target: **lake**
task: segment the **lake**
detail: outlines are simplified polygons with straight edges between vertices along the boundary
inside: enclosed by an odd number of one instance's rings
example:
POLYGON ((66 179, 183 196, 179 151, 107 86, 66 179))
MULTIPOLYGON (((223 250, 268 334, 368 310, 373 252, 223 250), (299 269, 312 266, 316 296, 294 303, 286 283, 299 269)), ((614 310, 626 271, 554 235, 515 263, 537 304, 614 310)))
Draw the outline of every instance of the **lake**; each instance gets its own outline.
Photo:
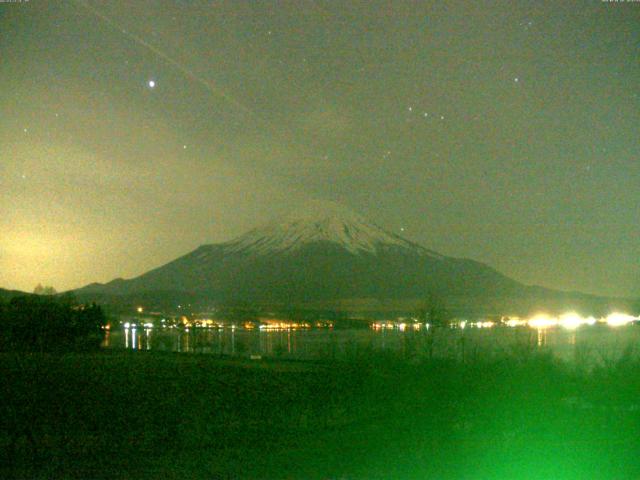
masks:
POLYGON ((439 328, 435 332, 393 329, 301 329, 269 330, 234 328, 229 327, 216 329, 194 328, 188 330, 164 328, 122 328, 109 331, 102 346, 106 348, 228 355, 290 358, 295 359, 346 359, 373 352, 391 352, 410 357, 423 355, 440 357, 469 358, 478 353, 506 354, 531 351, 548 351, 565 360, 581 362, 598 362, 612 360, 625 353, 637 351, 640 344, 640 325, 632 324, 614 327, 603 324, 581 326, 571 330, 559 327, 543 328, 495 326, 491 328, 439 328))

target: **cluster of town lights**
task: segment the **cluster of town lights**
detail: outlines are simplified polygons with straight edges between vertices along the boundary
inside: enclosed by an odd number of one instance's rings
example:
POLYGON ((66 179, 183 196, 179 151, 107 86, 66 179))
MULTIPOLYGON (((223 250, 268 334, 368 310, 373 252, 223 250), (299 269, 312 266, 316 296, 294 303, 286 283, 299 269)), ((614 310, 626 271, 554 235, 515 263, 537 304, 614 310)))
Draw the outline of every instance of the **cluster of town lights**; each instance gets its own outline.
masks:
POLYGON ((238 325, 234 324, 230 324, 210 319, 201 319, 191 320, 184 316, 174 324, 166 325, 166 319, 162 319, 159 325, 152 322, 141 323, 129 322, 122 323, 124 328, 134 330, 138 328, 152 329, 157 326, 164 328, 184 328, 187 332, 190 328, 215 329, 220 329, 229 328, 233 330, 240 328, 246 330, 252 330, 257 329, 261 331, 293 330, 297 329, 324 328, 333 328, 333 322, 328 321, 304 322, 268 321, 265 323, 245 322, 238 325))
MULTIPOLYGON (((570 312, 557 316, 540 313, 533 316, 527 319, 522 319, 518 317, 509 317, 498 322, 486 320, 474 321, 461 320, 451 324, 451 328, 457 328, 464 329, 468 327, 483 328, 491 328, 498 325, 504 325, 510 327, 528 327, 536 329, 545 329, 559 326, 568 330, 574 330, 583 325, 593 325, 597 323, 604 324, 613 327, 623 326, 640 321, 640 317, 635 317, 626 313, 614 312, 605 317, 598 319, 592 316, 584 317, 575 312, 570 312)), ((417 330, 421 328, 421 323, 410 324, 387 321, 385 322, 375 322, 371 326, 374 330, 395 329, 402 331, 409 329, 417 330)), ((428 330, 430 326, 428 323, 424 325, 428 330)))
MULTIPOLYGON (((503 317, 500 321, 482 320, 475 321, 459 320, 449 324, 453 328, 464 329, 468 326, 478 328, 491 328, 497 325, 504 325, 510 327, 528 327, 540 330, 559 326, 568 330, 573 330, 584 325, 592 325, 599 323, 614 327, 624 326, 636 322, 640 322, 640 316, 636 317, 626 313, 614 312, 605 317, 598 319, 592 316, 584 317, 575 312, 568 312, 557 316, 541 313, 526 319, 518 317, 503 317)), ((249 330, 258 329, 263 331, 278 330, 303 329, 311 328, 312 326, 333 328, 333 323, 322 321, 313 323, 307 322, 292 322, 271 320, 266 322, 244 322, 239 327, 249 330)), ((428 323, 421 324, 417 318, 410 318, 411 322, 406 322, 407 317, 397 319, 400 321, 380 321, 372 323, 371 327, 375 330, 396 329, 402 331, 428 329, 432 326, 428 323)), ((187 329, 191 327, 208 328, 222 328, 229 327, 235 330, 236 324, 230 325, 210 319, 200 319, 192 320, 183 315, 176 324, 187 329)), ((139 326, 148 329, 154 328, 154 323, 148 322, 139 324, 127 322, 123 325, 125 329, 135 329, 139 326)), ((176 325, 165 325, 166 320, 162 318, 161 323, 162 328, 176 328, 176 325)), ((144 312, 144 307, 138 307, 136 312, 140 313, 144 312)))
POLYGON ((640 320, 640 317, 635 317, 631 315, 623 313, 615 312, 598 320, 592 316, 584 317, 574 312, 570 312, 557 316, 553 316, 545 314, 538 314, 526 320, 514 319, 507 320, 506 324, 509 326, 521 326, 525 325, 537 329, 544 329, 559 326, 569 330, 575 329, 583 325, 593 325, 597 323, 605 323, 610 326, 614 327, 623 326, 631 323, 640 320))
MULTIPOLYGON (((624 313, 615 312, 605 317, 598 319, 592 316, 584 317, 574 312, 570 312, 557 316, 540 313, 533 316, 527 319, 522 319, 518 317, 511 317, 501 322, 508 327, 528 327, 536 329, 545 329, 559 326, 568 330, 572 330, 584 325, 593 325, 597 323, 606 324, 613 327, 617 327, 627 325, 640 320, 640 318, 624 313)), ((477 328, 488 328, 493 327, 497 323, 489 321, 470 322, 462 321, 458 323, 459 328, 464 329, 468 324, 477 328)))

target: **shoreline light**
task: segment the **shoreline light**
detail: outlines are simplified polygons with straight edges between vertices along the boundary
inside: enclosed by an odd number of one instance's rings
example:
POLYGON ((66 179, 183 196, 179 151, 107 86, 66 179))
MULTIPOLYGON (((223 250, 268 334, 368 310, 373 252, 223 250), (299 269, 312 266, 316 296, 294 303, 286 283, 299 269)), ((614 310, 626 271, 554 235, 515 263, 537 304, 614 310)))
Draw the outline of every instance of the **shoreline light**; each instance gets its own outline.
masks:
POLYGON ((505 322, 506 326, 511 327, 527 326, 527 321, 516 317, 517 318, 510 318, 505 322))
POLYGON ((564 314, 559 317, 558 322, 563 328, 568 329, 575 329, 583 325, 592 325, 596 323, 596 319, 592 316, 588 317, 583 317, 574 312, 570 312, 564 314))
POLYGON ((528 320, 528 325, 533 328, 539 329, 543 329, 555 326, 558 324, 558 320, 555 318, 545 314, 539 314, 528 320))
POLYGON ((628 314, 618 312, 614 312, 607 316, 605 320, 608 325, 614 327, 623 326, 628 324, 634 321, 640 320, 640 317, 634 317, 628 314))

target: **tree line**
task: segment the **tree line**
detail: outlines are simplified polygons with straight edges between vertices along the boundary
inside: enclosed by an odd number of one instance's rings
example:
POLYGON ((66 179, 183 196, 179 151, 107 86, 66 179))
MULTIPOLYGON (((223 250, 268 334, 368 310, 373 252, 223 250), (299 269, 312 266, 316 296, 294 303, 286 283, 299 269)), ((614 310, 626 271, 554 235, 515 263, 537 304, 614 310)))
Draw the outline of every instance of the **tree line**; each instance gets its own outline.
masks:
POLYGON ((26 295, 13 298, 6 303, 0 302, 0 351, 37 351, 41 352, 98 349, 105 335, 106 317, 101 307, 95 304, 80 305, 72 295, 51 296, 33 295, 26 295))

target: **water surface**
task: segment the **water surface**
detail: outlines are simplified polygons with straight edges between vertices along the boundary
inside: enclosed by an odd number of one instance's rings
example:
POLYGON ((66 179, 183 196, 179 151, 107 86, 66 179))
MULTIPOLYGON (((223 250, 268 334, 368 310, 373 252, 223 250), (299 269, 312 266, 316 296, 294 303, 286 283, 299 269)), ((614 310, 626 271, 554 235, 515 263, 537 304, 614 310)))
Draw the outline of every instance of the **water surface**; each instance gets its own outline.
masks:
POLYGON ((569 330, 559 327, 543 329, 535 329, 528 327, 506 327, 453 329, 445 328, 438 329, 434 332, 391 329, 307 329, 269 330, 233 328, 187 330, 154 328, 119 329, 108 332, 104 347, 121 349, 165 351, 227 355, 294 358, 299 359, 346 358, 377 352, 391 352, 410 357, 426 356, 468 358, 481 353, 524 353, 534 351, 548 351, 566 360, 582 361, 607 361, 637 350, 640 343, 640 325, 615 326, 595 325, 569 330))

